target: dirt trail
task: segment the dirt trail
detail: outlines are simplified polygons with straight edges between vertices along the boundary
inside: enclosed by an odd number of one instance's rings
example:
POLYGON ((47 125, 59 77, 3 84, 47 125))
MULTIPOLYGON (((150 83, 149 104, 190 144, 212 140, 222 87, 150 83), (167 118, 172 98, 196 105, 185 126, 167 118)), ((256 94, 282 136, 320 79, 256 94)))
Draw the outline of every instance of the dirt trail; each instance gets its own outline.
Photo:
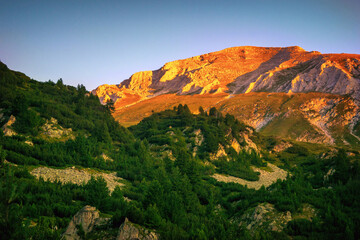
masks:
POLYGON ((258 190, 263 185, 266 187, 270 186, 271 184, 275 182, 279 179, 283 180, 286 179, 288 172, 275 166, 275 165, 268 163, 268 167, 272 168, 272 172, 265 171, 258 168, 254 168, 254 171, 259 172, 260 172, 259 180, 257 181, 250 181, 235 177, 231 176, 227 176, 219 174, 215 174, 211 176, 218 181, 229 183, 230 182, 237 183, 242 185, 246 185, 249 187, 247 188, 252 188, 258 190))

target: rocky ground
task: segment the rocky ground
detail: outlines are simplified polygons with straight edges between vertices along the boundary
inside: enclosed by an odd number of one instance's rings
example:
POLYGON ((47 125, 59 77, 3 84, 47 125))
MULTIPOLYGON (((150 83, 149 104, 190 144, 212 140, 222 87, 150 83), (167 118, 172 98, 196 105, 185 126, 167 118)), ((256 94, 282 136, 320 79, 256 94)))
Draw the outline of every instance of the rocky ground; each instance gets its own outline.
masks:
POLYGON ((45 167, 40 167, 33 169, 30 173, 37 178, 42 177, 45 181, 49 180, 49 181, 53 182, 57 180, 63 183, 68 183, 70 182, 78 185, 86 183, 90 180, 92 176, 96 178, 102 176, 106 182, 108 187, 111 192, 115 189, 116 186, 122 187, 124 184, 119 182, 122 178, 117 177, 115 172, 110 173, 98 172, 88 169, 78 169, 74 167, 63 169, 57 169, 45 167))
POLYGON ((46 139, 56 139, 65 141, 69 139, 74 139, 75 137, 71 128, 65 128, 59 125, 57 119, 53 118, 49 119, 51 120, 46 120, 46 123, 41 127, 41 131, 40 135, 46 139))
POLYGON ((264 185, 266 187, 270 186, 271 184, 275 182, 279 179, 284 180, 282 179, 286 179, 288 173, 284 170, 279 168, 276 166, 272 164, 268 163, 268 167, 272 169, 272 171, 266 171, 258 168, 254 168, 254 172, 255 171, 260 173, 259 180, 257 181, 250 181, 235 177, 231 176, 228 176, 220 174, 214 174, 212 177, 219 181, 228 183, 229 182, 239 183, 239 184, 248 186, 248 188, 260 189, 260 187, 264 185))
POLYGON ((239 219, 234 219, 235 222, 239 222, 239 225, 245 227, 249 230, 251 234, 255 232, 259 229, 263 229, 267 231, 272 231, 281 232, 286 226, 288 222, 297 219, 305 219, 311 222, 317 214, 317 210, 313 206, 309 204, 303 204, 300 211, 297 213, 292 214, 288 211, 283 212, 276 210, 273 204, 265 202, 257 205, 256 207, 248 209, 239 219))
POLYGON ((272 204, 268 203, 261 203, 253 209, 250 209, 241 217, 240 226, 245 226, 249 230, 254 231, 260 228, 263 228, 269 231, 275 231, 279 232, 283 230, 287 223, 293 219, 289 211, 285 212, 280 212, 276 210, 272 204))

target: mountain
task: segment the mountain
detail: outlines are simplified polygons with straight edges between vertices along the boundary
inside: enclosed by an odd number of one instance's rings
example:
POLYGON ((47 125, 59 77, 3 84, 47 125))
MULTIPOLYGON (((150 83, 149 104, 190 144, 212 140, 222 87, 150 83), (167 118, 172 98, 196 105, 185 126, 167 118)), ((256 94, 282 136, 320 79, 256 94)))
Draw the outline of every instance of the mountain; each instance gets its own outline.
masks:
POLYGON ((360 169, 360 151, 353 148, 302 142, 280 138, 281 129, 295 131, 308 127, 299 116, 300 111, 308 112, 309 119, 318 119, 317 111, 326 119, 342 117, 335 122, 352 119, 352 110, 347 108, 354 101, 352 97, 320 93, 295 94, 279 93, 264 93, 234 94, 230 99, 226 93, 187 95, 168 94, 160 95, 131 106, 148 108, 147 101, 167 102, 167 107, 185 99, 192 105, 180 104, 143 118, 139 123, 128 128, 121 127, 112 117, 112 105, 101 105, 98 97, 90 93, 81 84, 76 87, 64 85, 61 79, 56 82, 38 82, 21 73, 9 69, 0 62, 0 174, 0 239, 241 239, 360 239, 359 203, 360 169), (237 111, 238 117, 242 114, 255 117, 254 113, 245 111, 253 100, 257 98, 259 117, 265 111, 298 117, 295 127, 273 120, 269 123, 283 128, 268 127, 261 133, 222 110, 243 107, 237 111), (221 100, 228 101, 226 106, 211 107, 221 100), (275 137, 262 134, 272 130, 280 135, 275 137), (202 103, 207 109, 199 108, 194 111, 194 105, 202 103), (325 110, 313 110, 318 105, 322 105, 325 110), (324 99, 319 104, 315 99, 324 99))
POLYGON ((324 142, 329 144, 352 145, 358 145, 360 140, 358 130, 360 90, 360 55, 352 54, 322 54, 316 51, 308 52, 299 47, 271 48, 246 46, 230 48, 219 51, 190 58, 167 63, 160 69, 153 71, 146 71, 133 74, 129 79, 125 80, 118 85, 102 85, 91 92, 98 96, 104 105, 110 99, 115 102, 114 118, 122 124, 128 126, 138 123, 141 119, 157 111, 168 109, 179 104, 187 104, 192 112, 197 113, 200 105, 206 110, 213 106, 217 107, 222 113, 229 113, 265 134, 278 134, 282 137, 312 142, 324 142), (291 127, 295 123, 301 123, 299 127, 291 127))

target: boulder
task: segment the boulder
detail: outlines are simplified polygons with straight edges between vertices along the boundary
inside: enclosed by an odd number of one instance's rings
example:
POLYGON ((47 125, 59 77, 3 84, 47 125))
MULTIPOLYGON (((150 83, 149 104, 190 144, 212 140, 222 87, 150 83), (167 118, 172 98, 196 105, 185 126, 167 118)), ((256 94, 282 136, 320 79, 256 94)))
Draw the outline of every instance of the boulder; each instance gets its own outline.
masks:
POLYGON ((81 210, 76 213, 70 222, 65 232, 62 237, 62 239, 69 240, 79 240, 81 239, 78 233, 80 227, 81 227, 85 234, 91 232, 95 226, 101 225, 105 224, 108 220, 108 219, 100 217, 100 212, 94 207, 88 205, 84 207, 81 210))
POLYGON ((158 234, 157 234, 153 231, 148 230, 143 227, 137 225, 133 223, 132 223, 126 218, 123 224, 120 226, 118 234, 116 240, 156 240, 159 238, 158 234))
POLYGON ((284 228, 288 222, 292 220, 292 214, 288 211, 284 212, 280 212, 276 210, 272 204, 268 203, 261 203, 256 207, 246 212, 240 219, 240 226, 246 227, 251 233, 259 229, 268 231, 272 231, 281 232, 284 228))

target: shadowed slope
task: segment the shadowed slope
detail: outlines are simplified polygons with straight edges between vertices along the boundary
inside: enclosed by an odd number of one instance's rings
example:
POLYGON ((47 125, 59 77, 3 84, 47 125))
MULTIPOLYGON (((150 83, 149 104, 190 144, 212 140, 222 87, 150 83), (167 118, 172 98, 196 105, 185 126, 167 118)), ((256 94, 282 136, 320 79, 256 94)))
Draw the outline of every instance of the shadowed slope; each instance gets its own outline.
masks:
POLYGON ((346 144, 359 145, 357 118, 359 109, 354 100, 349 97, 322 93, 300 93, 296 94, 276 93, 250 93, 236 95, 218 94, 214 95, 210 94, 198 95, 178 95, 172 94, 162 95, 143 101, 131 106, 117 110, 114 114, 115 119, 125 126, 129 126, 137 123, 154 112, 171 109, 179 104, 187 104, 193 113, 197 113, 200 106, 208 111, 213 105, 224 114, 228 113, 233 115, 238 119, 260 131, 267 135, 275 135, 281 137, 295 139, 301 141, 334 144, 346 144))

